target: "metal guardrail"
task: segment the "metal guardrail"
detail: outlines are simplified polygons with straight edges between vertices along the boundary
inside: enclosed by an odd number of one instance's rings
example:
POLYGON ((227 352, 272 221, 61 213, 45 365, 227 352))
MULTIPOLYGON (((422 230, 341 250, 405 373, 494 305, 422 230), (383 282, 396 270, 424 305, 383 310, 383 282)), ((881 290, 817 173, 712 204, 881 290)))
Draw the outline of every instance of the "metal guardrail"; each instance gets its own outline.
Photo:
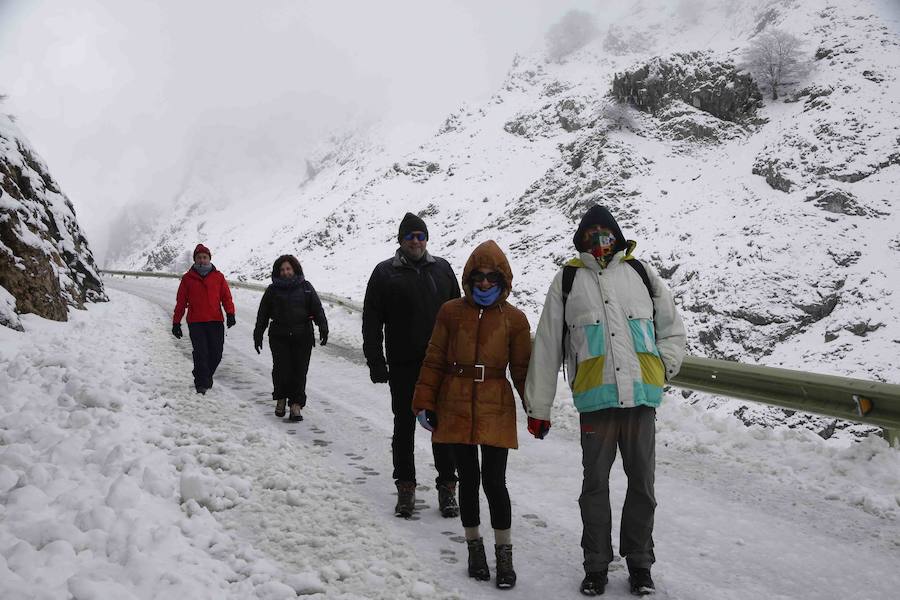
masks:
POLYGON ((833 417, 883 428, 883 436, 895 446, 900 446, 900 385, 852 378, 691 356, 684 360, 678 375, 670 381, 671 386, 747 400, 793 410, 833 417))
MULTIPOLYGON (((691 356, 684 358, 680 372, 669 383, 676 387, 761 403, 790 410, 794 410, 847 420, 883 428, 883 435, 892 445, 900 446, 900 385, 858 379, 691 356)), ((362 312, 362 305, 350 299, 332 294, 319 292, 321 299, 357 312, 362 312)), ((136 271, 100 270, 105 274, 141 277, 180 278, 181 274, 136 271)), ((230 286, 264 292, 267 285, 228 280, 230 286)))
MULTIPOLYGON (((100 269, 101 273, 105 274, 138 277, 148 277, 174 279, 180 279, 182 274, 174 273, 115 270, 100 269)), ((362 304, 356 302, 348 298, 325 292, 316 291, 321 300, 336 304, 357 312, 362 312, 362 304)), ((267 284, 247 282, 227 279, 230 287, 241 289, 247 289, 257 291, 265 291, 267 284)))

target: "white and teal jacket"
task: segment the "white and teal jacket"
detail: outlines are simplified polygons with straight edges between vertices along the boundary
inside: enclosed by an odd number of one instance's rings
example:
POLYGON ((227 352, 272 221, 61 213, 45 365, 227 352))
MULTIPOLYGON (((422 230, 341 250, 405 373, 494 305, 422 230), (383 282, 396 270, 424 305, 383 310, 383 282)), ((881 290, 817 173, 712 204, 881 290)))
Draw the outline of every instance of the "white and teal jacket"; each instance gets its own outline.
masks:
POLYGON ((615 254, 606 267, 602 269, 592 254, 584 252, 567 264, 578 267, 565 309, 565 321, 562 312, 562 270, 554 277, 547 295, 537 330, 526 381, 525 406, 528 416, 548 421, 557 386, 558 373, 563 360, 562 337, 564 326, 568 326, 565 355, 569 381, 575 405, 580 413, 616 407, 659 406, 665 381, 678 374, 684 355, 686 338, 685 328, 667 286, 653 268, 643 262, 654 293, 652 302, 641 276, 624 261, 631 260, 634 242, 629 242, 629 248, 615 254))

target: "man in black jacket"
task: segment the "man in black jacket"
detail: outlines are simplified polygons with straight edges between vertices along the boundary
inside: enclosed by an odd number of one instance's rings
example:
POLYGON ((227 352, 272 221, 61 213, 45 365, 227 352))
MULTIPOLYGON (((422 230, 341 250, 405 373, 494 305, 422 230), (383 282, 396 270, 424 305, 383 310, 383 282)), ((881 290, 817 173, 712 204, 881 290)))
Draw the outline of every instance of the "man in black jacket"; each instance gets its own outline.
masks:
MULTIPOLYGON (((398 238, 400 246, 393 257, 378 264, 371 275, 365 295, 363 315, 363 349, 373 383, 389 383, 394 417, 392 447, 395 482, 398 490, 397 515, 408 518, 412 513, 415 502, 416 479, 414 457, 414 439, 416 419, 412 411, 412 397, 438 311, 444 302, 460 297, 460 288, 453 270, 446 260, 430 255, 427 251, 428 230, 422 218, 407 212, 400 224, 398 238)), ((441 514, 445 517, 459 516, 456 498, 456 471, 449 445, 433 444, 434 463, 438 474, 436 481, 441 514)))

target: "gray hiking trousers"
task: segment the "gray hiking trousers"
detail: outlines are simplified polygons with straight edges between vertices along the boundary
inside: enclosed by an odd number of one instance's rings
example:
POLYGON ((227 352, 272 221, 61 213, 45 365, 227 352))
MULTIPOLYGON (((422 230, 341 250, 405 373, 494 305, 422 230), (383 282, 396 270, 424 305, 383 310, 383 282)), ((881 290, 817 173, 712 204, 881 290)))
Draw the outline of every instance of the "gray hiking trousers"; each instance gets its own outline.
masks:
POLYGON ((605 571, 613 558, 611 531, 611 511, 609 495, 609 476, 618 448, 621 452, 624 470, 629 481, 621 519, 619 551, 630 568, 649 568, 655 560, 652 535, 656 503, 654 492, 655 452, 655 408, 644 406, 631 408, 613 408, 580 414, 584 474, 583 487, 579 502, 583 524, 582 544, 585 572, 605 571))

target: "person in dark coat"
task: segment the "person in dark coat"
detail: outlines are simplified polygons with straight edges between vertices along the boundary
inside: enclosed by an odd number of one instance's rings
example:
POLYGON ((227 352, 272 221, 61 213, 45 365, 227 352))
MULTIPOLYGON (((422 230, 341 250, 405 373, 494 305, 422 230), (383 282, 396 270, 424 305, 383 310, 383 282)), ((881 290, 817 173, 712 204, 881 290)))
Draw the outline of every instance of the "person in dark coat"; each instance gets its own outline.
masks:
POLYGON ((213 377, 222 357, 223 352, 225 327, 223 321, 227 321, 227 327, 230 328, 236 324, 235 310, 229 286, 223 274, 217 270, 211 262, 211 252, 204 244, 197 244, 193 254, 194 265, 182 276, 177 293, 176 305, 173 316, 172 334, 179 339, 183 336, 181 321, 187 310, 187 320, 193 351, 193 373, 195 389, 198 394, 205 394, 207 390, 213 386, 213 377), (223 319, 222 306, 225 310, 227 318, 223 319))
MULTIPOLYGON (((412 398, 438 311, 444 302, 460 297, 460 288, 453 270, 448 262, 427 252, 428 231, 425 222, 416 215, 407 212, 400 224, 398 234, 399 247, 393 257, 379 263, 372 272, 365 294, 362 324, 363 348, 373 383, 389 383, 394 417, 392 445, 393 473, 399 497, 394 513, 402 517, 410 517, 415 504, 416 474, 414 459, 414 441, 416 418, 412 411, 412 398)), ((437 480, 439 509, 444 517, 457 517, 459 508, 456 499, 456 472, 451 446, 444 444, 432 444, 437 480)))
POLYGON ((254 347, 259 354, 263 341, 264 331, 269 328, 269 344, 273 358, 273 398, 276 402, 275 415, 281 417, 285 416, 285 403, 289 404, 290 420, 302 421, 302 410, 306 404, 306 382, 312 348, 315 344, 313 322, 318 328, 321 346, 325 346, 328 338, 328 325, 321 302, 312 285, 305 278, 299 261, 293 255, 282 255, 275 261, 272 271, 272 282, 265 291, 259 306, 254 333, 254 347))

